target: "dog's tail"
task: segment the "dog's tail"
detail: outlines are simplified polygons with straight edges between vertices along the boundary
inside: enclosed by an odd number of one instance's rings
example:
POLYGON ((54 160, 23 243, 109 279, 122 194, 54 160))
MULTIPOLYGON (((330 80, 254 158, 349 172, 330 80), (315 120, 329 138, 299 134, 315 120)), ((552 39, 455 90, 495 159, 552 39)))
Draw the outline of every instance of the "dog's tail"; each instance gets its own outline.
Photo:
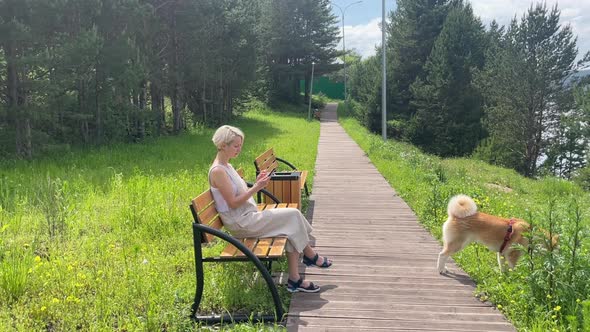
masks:
POLYGON ((466 195, 461 194, 451 198, 448 205, 448 213, 449 217, 464 218, 473 215, 477 212, 477 207, 473 199, 466 195))

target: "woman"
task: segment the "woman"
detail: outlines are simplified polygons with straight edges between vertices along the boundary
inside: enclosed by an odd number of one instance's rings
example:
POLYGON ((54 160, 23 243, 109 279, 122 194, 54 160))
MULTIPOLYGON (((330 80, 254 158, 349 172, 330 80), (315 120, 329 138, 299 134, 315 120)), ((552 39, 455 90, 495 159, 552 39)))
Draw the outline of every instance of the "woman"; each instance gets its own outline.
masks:
POLYGON ((217 155, 209 171, 209 182, 216 206, 225 227, 237 238, 286 236, 288 240, 286 246, 289 273, 288 288, 289 292, 318 292, 320 287, 302 278, 298 270, 299 255, 303 252, 303 263, 309 266, 315 266, 323 268, 331 267, 332 263, 329 259, 318 255, 309 244, 309 235, 313 228, 297 208, 286 208, 258 211, 253 195, 266 186, 270 179, 270 174, 262 172, 257 176, 256 181, 252 188, 248 188, 245 182, 237 173, 229 161, 239 155, 245 137, 242 131, 235 127, 225 125, 217 129, 212 139, 217 149, 217 155))

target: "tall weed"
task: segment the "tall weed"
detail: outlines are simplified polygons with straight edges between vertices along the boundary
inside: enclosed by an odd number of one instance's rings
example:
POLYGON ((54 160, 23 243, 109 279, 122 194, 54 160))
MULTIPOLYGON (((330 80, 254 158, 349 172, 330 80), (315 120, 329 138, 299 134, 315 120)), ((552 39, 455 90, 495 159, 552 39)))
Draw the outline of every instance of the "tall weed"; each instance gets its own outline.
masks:
POLYGON ((11 303, 17 300, 26 293, 30 267, 32 267, 32 260, 30 254, 21 251, 13 250, 4 253, 0 258, 0 290, 7 303, 11 303))

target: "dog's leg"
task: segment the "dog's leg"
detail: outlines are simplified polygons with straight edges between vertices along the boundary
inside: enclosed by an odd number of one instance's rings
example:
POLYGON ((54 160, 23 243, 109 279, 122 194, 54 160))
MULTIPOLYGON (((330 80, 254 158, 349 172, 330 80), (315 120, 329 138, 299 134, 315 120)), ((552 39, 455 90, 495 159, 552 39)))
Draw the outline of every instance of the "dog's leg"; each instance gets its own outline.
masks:
POLYGON ((522 252, 521 251, 517 249, 512 249, 507 255, 507 260, 508 264, 511 269, 514 269, 518 260, 522 254, 522 252))
POLYGON ((439 254, 437 266, 439 273, 442 274, 449 272, 446 268, 446 262, 449 257, 459 251, 463 248, 465 244, 463 239, 454 239, 454 240, 443 245, 443 250, 439 254))
POLYGON ((447 272, 446 266, 446 262, 449 256, 447 253, 448 252, 444 249, 439 253, 438 257, 437 268, 440 274, 443 274, 447 272))

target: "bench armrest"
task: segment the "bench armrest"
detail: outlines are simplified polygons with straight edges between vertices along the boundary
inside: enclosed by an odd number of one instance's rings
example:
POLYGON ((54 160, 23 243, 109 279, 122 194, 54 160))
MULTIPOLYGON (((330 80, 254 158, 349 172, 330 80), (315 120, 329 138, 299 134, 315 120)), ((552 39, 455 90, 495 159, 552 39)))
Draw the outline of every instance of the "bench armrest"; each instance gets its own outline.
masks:
POLYGON ((276 160, 281 162, 287 165, 293 169, 291 170, 297 170, 297 169, 294 165, 287 161, 281 158, 277 157, 275 157, 276 160))
MULTIPOLYGON (((271 193, 265 189, 264 188, 258 191, 258 194, 261 193, 266 195, 271 199, 273 200, 275 204, 279 204, 282 202, 271 193)), ((253 187, 253 183, 245 181, 247 185, 249 188, 253 187)), ((260 197, 260 195, 258 195, 256 196, 260 197)))

